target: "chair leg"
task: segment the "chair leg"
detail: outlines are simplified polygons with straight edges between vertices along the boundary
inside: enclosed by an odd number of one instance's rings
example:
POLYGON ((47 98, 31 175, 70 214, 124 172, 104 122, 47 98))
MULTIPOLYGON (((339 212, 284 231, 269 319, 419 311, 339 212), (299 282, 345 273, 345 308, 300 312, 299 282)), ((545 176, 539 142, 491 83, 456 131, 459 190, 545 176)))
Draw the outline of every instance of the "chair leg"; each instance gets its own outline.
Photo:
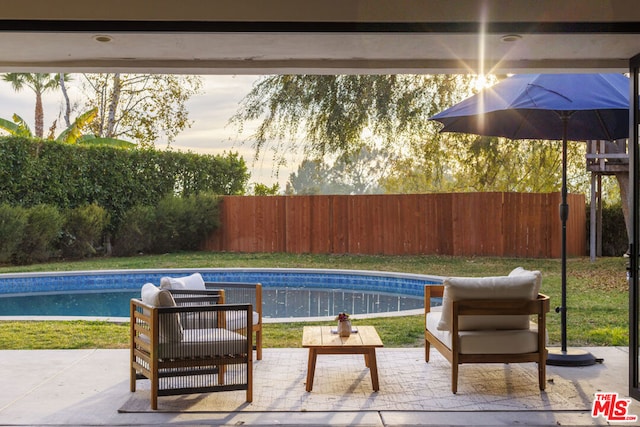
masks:
POLYGON ((222 385, 225 384, 226 365, 222 364, 223 365, 218 365, 218 384, 222 385))
POLYGON ((130 372, 130 390, 131 392, 135 392, 136 390, 136 383, 137 373, 135 368, 131 367, 130 372))
POLYGON ((262 360, 262 328, 260 328, 260 329, 256 331, 256 359, 258 360, 262 360))
POLYGON ((135 353, 136 347, 135 322, 135 318, 133 314, 136 310, 132 302, 131 305, 131 309, 130 332, 129 336, 130 348, 129 356, 130 364, 130 391, 135 393, 136 389, 136 381, 137 373, 134 367, 134 363, 136 362, 136 357, 135 353))
POLYGON ((152 410, 157 410, 158 408, 158 398, 159 380, 157 374, 155 375, 152 374, 151 383, 150 399, 151 407, 152 410))
POLYGON ((247 381, 246 402, 249 402, 248 403, 252 402, 253 390, 253 364, 251 358, 249 358, 247 365, 247 381))
POLYGON ((159 372, 160 370, 158 364, 159 363, 154 350, 151 353, 151 359, 149 362, 149 377, 151 390, 150 393, 151 405, 151 409, 156 410, 158 409, 158 402, 159 378, 159 372))
POLYGON ((452 370, 451 385, 452 393, 455 394, 457 393, 458 371, 459 365, 456 363, 452 363, 452 370))
POLYGON ((539 386, 539 390, 544 391, 546 387, 546 363, 538 361, 538 366, 539 386))
POLYGON ((425 362, 428 363, 430 359, 430 344, 428 340, 426 338, 425 341, 425 362))

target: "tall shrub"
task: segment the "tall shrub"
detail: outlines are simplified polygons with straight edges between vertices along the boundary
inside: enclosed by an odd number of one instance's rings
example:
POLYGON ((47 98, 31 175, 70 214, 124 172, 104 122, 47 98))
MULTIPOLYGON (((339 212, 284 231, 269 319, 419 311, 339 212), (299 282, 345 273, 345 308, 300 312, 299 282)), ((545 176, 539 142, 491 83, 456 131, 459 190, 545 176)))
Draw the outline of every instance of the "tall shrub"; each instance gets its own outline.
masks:
POLYGON ((219 209, 220 197, 210 194, 200 194, 182 198, 169 197, 162 200, 158 206, 157 215, 157 224, 158 230, 164 230, 164 233, 158 233, 158 240, 154 249, 161 252, 180 250, 199 250, 206 239, 219 225, 219 209))
POLYGON ((61 241, 62 256, 72 258, 82 258, 92 256, 97 254, 97 248, 101 247, 103 243, 103 236, 109 220, 109 216, 105 209, 94 203, 78 207, 70 210, 66 212, 61 241))
POLYGON ((149 206, 137 205, 125 212, 119 228, 116 230, 113 248, 113 255, 118 256, 131 256, 140 253, 151 252, 152 244, 155 232, 155 207, 149 206))
POLYGON ((117 231, 113 250, 114 254, 122 256, 135 254, 140 252, 163 253, 199 249, 208 236, 219 226, 219 204, 221 199, 217 196, 212 194, 200 194, 187 197, 168 196, 162 199, 155 207, 138 205, 125 213, 123 222, 117 231))
POLYGON ((4 203, 0 205, 0 263, 11 263, 12 257, 22 240, 23 232, 28 220, 28 213, 24 208, 16 207, 4 203))
MULTIPOLYGON (((628 238, 624 216, 620 202, 609 205, 604 205, 602 209, 602 256, 621 256, 628 250, 628 238)), ((587 206, 587 238, 589 238, 591 225, 590 220, 590 208, 587 206)))
POLYGON ((13 261, 18 264, 27 264, 35 262, 44 262, 56 255, 56 243, 59 238, 63 222, 63 218, 58 209, 54 206, 42 204, 33 207, 28 210, 27 221, 23 230, 22 239, 17 248, 13 256, 13 261))
POLYGON ((172 197, 166 197, 159 202, 155 211, 155 223, 154 232, 152 236, 152 246, 151 250, 155 253, 166 253, 178 251, 182 242, 185 231, 188 227, 188 219, 185 213, 184 206, 185 204, 183 199, 171 196, 172 197))
POLYGON ((184 249, 189 250, 196 250, 201 248, 203 244, 213 231, 220 227, 220 205, 222 201, 221 197, 211 194, 198 194, 200 195, 190 197, 188 200, 192 225, 192 234, 189 238, 188 242, 184 245, 184 249))
POLYGON ((182 198, 172 197, 166 197, 159 202, 156 211, 155 230, 152 251, 159 253, 172 252, 182 250, 198 250, 204 241, 219 225, 219 204, 220 200, 217 196, 210 194, 201 194, 182 198))

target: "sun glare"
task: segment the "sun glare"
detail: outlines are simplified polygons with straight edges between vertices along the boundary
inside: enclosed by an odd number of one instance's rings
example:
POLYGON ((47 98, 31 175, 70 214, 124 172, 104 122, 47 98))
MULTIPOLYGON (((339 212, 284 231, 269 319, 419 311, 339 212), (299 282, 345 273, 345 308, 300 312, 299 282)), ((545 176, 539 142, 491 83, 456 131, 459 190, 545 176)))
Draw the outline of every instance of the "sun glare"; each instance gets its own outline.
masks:
POLYGON ((474 90, 475 92, 479 92, 484 89, 491 86, 493 84, 489 80, 485 74, 480 74, 475 77, 475 80, 473 84, 474 90))

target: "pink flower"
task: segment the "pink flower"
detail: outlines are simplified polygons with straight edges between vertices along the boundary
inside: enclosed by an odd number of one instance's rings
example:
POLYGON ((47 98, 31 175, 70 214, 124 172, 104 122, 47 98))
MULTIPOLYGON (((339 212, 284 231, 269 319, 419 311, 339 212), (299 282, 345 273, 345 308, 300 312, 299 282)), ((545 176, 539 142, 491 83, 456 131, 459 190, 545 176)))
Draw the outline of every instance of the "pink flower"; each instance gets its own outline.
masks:
POLYGON ((339 322, 347 321, 350 318, 348 313, 344 312, 340 312, 336 318, 339 322))

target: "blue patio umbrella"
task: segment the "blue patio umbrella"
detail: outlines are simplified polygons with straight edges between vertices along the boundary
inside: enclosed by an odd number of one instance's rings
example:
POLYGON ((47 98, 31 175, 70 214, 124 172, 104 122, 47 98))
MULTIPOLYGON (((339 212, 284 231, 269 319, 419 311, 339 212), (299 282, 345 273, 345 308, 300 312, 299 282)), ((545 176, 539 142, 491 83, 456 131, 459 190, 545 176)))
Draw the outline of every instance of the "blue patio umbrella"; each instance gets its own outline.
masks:
POLYGON ((567 190, 567 141, 598 140, 613 140, 627 138, 629 134, 629 79, 621 74, 523 74, 510 77, 430 118, 443 124, 442 132, 457 132, 514 139, 562 140, 562 178, 560 216, 562 227, 561 269, 562 305, 555 310, 561 313, 561 351, 550 351, 548 364, 567 366, 583 366, 595 363, 595 358, 587 352, 567 351, 566 323, 566 222, 568 217, 567 190))

